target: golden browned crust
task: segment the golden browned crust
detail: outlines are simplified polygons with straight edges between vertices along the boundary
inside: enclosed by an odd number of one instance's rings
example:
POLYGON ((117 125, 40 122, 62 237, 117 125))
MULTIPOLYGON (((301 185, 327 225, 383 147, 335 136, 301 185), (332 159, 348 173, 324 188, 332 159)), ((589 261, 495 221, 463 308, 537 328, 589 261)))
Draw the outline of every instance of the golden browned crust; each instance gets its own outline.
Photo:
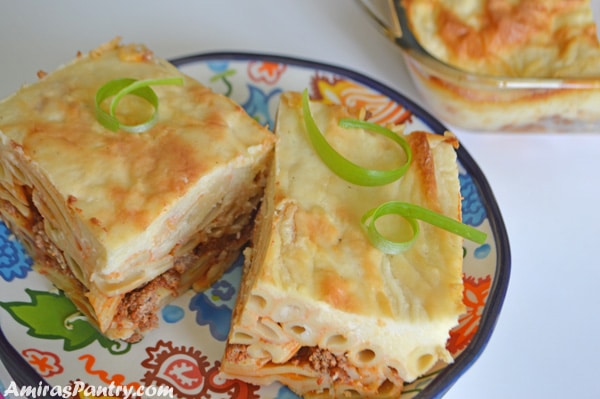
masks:
MULTIPOLYGON (((264 174, 271 156, 275 136, 245 112, 240 105, 200 84, 142 45, 124 44, 117 38, 86 54, 81 53, 70 63, 49 74, 41 74, 38 82, 24 87, 0 103, 0 215, 23 242, 44 273, 71 297, 98 328, 110 338, 128 339, 155 325, 153 312, 175 292, 193 285, 200 288, 215 280, 239 253, 245 233, 264 188, 264 174), (95 96, 98 89, 108 81, 125 77, 137 79, 182 78, 183 86, 153 85, 160 102, 157 124, 140 134, 108 130, 96 120, 95 96), (183 265, 188 265, 179 282, 164 279, 183 265), (130 310, 143 303, 142 312, 130 310)), ((135 96, 126 96, 116 110, 121 121, 130 124, 149 107, 135 96)))
POLYGON ((464 1, 442 0, 403 0, 412 30, 421 44, 436 57, 461 69, 486 75, 513 77, 565 77, 600 76, 600 45, 597 38, 589 0, 552 1, 542 0, 472 0, 464 1))
POLYGON ((403 0, 411 29, 420 43, 437 59, 457 69, 447 69, 441 64, 415 54, 405 54, 408 67, 419 90, 425 95, 431 111, 446 122, 457 127, 480 131, 500 130, 517 131, 596 131, 600 122, 597 105, 600 100, 600 48, 589 0, 557 1, 533 0, 403 0))
MULTIPOLYGON (((381 187, 360 187, 346 182, 326 167, 310 145, 305 128, 299 93, 282 94, 276 126, 277 139, 273 164, 250 248, 246 250, 242 284, 234 312, 222 369, 227 374, 250 382, 264 384, 279 380, 304 397, 337 397, 354 392, 362 397, 393 397, 401 392, 403 381, 411 381, 438 361, 453 361, 445 346, 449 332, 465 309, 462 300, 462 238, 427 224, 421 224, 421 233, 410 250, 396 255, 384 254, 370 243, 360 225, 361 216, 370 209, 391 200, 415 203, 460 220, 461 213, 455 137, 415 131, 405 136, 413 151, 413 163, 401 180, 381 187)), ((326 138, 338 151, 359 164, 388 169, 401 163, 404 155, 381 136, 360 130, 349 131, 338 126, 339 119, 350 115, 342 106, 311 102, 311 110, 316 122, 326 138)), ((397 226, 398 220, 394 219, 377 226, 383 228, 397 226)))

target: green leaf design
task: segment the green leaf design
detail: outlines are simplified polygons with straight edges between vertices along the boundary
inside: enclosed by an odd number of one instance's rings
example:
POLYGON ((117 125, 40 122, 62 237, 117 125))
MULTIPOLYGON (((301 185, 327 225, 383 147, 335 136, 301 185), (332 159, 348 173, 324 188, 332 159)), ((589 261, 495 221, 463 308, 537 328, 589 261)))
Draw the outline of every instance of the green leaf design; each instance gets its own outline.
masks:
POLYGON ((215 74, 210 80, 210 82, 215 82, 219 80, 222 80, 226 87, 226 91, 225 91, 224 95, 228 97, 231 95, 233 86, 232 85, 228 78, 228 77, 232 76, 236 74, 236 71, 232 69, 228 69, 228 70, 215 74))
POLYGON ((71 301, 66 297, 62 291, 57 293, 25 289, 32 302, 0 302, 0 306, 7 310, 16 321, 29 328, 27 332, 30 336, 45 339, 62 339, 64 351, 73 351, 85 347, 98 339, 100 345, 108 349, 111 353, 119 354, 128 352, 132 344, 118 342, 109 340, 100 334, 98 330, 88 322, 71 301))

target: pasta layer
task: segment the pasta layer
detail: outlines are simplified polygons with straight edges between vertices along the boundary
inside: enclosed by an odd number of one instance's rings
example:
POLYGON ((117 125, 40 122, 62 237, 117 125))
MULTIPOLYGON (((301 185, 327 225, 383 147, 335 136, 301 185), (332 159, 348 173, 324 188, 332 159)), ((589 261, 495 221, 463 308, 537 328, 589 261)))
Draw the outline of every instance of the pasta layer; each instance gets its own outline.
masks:
MULTIPOLYGON (((411 249, 397 255, 385 255, 370 243, 360 225, 361 216, 370 209, 390 200, 404 201, 420 205, 460 220, 461 214, 455 137, 414 132, 405 136, 413 151, 413 161, 406 175, 396 182, 380 187, 359 187, 346 182, 329 170, 314 151, 307 137, 298 93, 284 93, 280 104, 276 126, 277 144, 264 199, 258 215, 251 249, 247 249, 243 281, 222 366, 224 372, 248 381, 262 383, 280 380, 305 397, 319 397, 325 393, 336 397, 357 393, 361 396, 392 397, 400 391, 403 381, 411 381, 428 370, 438 361, 453 362, 445 346, 450 331, 464 310, 462 299, 462 238, 427 224, 421 224, 421 232, 411 249)), ((337 126, 339 118, 351 116, 342 106, 312 102, 311 112, 326 139, 340 152, 356 163, 382 169, 393 168, 404 162, 402 152, 383 136, 360 130, 348 130, 337 126)), ((397 226, 402 221, 387 221, 397 226)))
MULTIPOLYGON (((22 89, 0 103, 0 215, 23 242, 40 268, 58 285, 73 297, 83 311, 108 337, 130 339, 147 329, 142 321, 128 324, 122 321, 123 301, 129 294, 176 272, 178 283, 153 284, 164 288, 160 298, 172 296, 194 283, 199 289, 217 278, 239 252, 264 188, 264 172, 270 159, 275 137, 245 112, 238 104, 200 84, 142 45, 123 45, 116 39, 86 54, 79 54, 75 60, 22 89), (140 80, 181 77, 184 86, 153 85, 160 104, 157 124, 140 134, 108 130, 96 120, 95 99, 97 90, 107 82, 126 77, 140 80)), ((136 96, 126 96, 119 104, 116 114, 125 124, 147 111, 136 96)))

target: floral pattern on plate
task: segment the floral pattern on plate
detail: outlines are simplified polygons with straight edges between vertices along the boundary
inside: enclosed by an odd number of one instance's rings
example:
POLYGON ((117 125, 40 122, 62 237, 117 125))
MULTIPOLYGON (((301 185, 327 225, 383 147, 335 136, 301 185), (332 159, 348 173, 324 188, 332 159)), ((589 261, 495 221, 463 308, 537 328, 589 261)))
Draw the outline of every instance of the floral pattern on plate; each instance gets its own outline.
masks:
MULTIPOLYGON (((241 275, 243 259, 238 259, 218 282, 204 292, 188 292, 161 310, 160 326, 138 343, 130 344, 108 340, 92 328, 67 298, 31 269, 31 260, 6 226, 0 224, 0 321, 9 341, 32 367, 51 385, 67 385, 82 381, 88 385, 169 386, 177 398, 293 399, 297 397, 287 388, 277 385, 262 387, 223 378, 218 372, 241 275)), ((444 128, 423 110, 401 95, 375 81, 349 70, 308 61, 267 55, 216 53, 174 59, 176 65, 214 90, 233 98, 263 125, 273 126, 279 96, 283 91, 308 89, 311 97, 357 109, 364 108, 378 123, 404 123, 408 131, 417 129, 443 133, 444 128)), ((465 242, 464 261, 465 302, 467 311, 450 335, 447 347, 457 360, 450 366, 439 364, 431 372, 405 387, 402 399, 439 397, 470 365, 483 349, 491 334, 504 297, 510 268, 508 242, 501 217, 485 179, 466 151, 459 149, 463 220, 489 233, 489 242, 481 246, 465 242)), ((1 381, 6 388, 10 381, 1 381)))

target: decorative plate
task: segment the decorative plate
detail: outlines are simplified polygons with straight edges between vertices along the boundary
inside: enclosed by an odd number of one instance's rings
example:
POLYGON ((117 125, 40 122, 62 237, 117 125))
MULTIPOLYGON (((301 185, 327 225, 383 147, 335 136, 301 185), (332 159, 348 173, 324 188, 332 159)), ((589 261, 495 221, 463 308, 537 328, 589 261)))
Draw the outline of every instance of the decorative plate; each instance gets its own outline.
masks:
MULTIPOLYGON (((268 387, 260 387, 222 378, 218 371, 241 274, 241 258, 236 262, 221 279, 205 292, 188 292, 162 310, 159 328, 151 332, 140 343, 130 344, 107 340, 87 323, 69 300, 30 268, 31 261, 6 226, 0 223, 0 324, 8 342, 0 342, 0 354, 10 355, 6 367, 23 384, 58 387, 72 386, 79 381, 91 387, 127 386, 132 387, 171 387, 175 396, 182 399, 205 398, 291 399, 296 396, 285 387, 275 384, 268 387), (54 315, 53 322, 37 323, 48 312, 54 315)), ((397 92, 367 77, 346 69, 309 61, 271 55, 240 53, 210 53, 175 59, 173 63, 187 73, 215 90, 233 98, 261 123, 272 127, 280 93, 289 90, 301 91, 308 87, 312 97, 353 106, 365 106, 377 122, 405 122, 407 130, 420 129, 442 134, 446 128, 425 111, 397 92)), ((452 365, 438 367, 405 387, 402 399, 412 398, 419 399, 440 397, 466 371, 482 352, 491 335, 505 296, 510 272, 510 254, 507 236, 499 210, 486 179, 465 148, 461 147, 458 151, 464 222, 488 232, 490 238, 484 246, 465 242, 464 273, 466 313, 452 332, 447 347, 456 359, 452 365)), ((13 385, 13 381, 2 381, 1 392, 13 385)), ((147 397, 160 393, 147 389, 147 397)), ((119 397, 102 394, 95 397, 119 397)))

